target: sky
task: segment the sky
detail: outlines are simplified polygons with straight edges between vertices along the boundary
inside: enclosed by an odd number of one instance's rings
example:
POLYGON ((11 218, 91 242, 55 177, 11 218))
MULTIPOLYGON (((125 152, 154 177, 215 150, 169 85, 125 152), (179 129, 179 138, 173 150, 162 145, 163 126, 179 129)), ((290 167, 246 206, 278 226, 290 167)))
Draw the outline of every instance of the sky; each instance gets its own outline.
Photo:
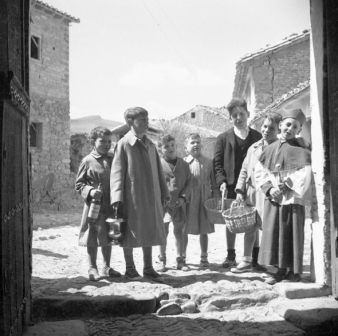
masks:
POLYGON ((183 113, 198 105, 217 107, 225 106, 231 99, 234 86, 236 63, 243 56, 271 44, 277 43, 287 36, 310 28, 310 15, 309 0, 95 0, 41 0, 49 5, 80 19, 80 23, 72 23, 70 27, 70 115, 72 119, 95 115, 99 115, 104 119, 123 121, 123 113, 128 107, 141 106, 148 110, 150 118, 163 118, 170 119, 183 113))

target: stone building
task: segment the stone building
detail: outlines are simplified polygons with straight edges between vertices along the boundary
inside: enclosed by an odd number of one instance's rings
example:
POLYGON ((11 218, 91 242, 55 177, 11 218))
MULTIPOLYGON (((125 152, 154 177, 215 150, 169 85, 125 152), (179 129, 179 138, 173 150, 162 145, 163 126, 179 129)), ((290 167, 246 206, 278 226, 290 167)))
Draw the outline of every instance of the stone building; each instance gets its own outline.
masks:
POLYGON ((181 122, 183 122, 192 125, 198 126, 215 131, 223 132, 230 128, 231 124, 229 118, 227 109, 224 107, 219 108, 215 108, 207 106, 198 105, 190 110, 171 120, 181 122))
POLYGON ((301 108, 304 113, 306 117, 306 121, 302 127, 301 136, 305 138, 307 141, 311 142, 311 121, 310 98, 310 80, 300 83, 297 87, 283 95, 279 98, 269 105, 264 109, 256 113, 252 120, 250 122, 250 126, 255 129, 260 130, 263 123, 265 115, 270 112, 276 112, 282 114, 285 109, 301 108))
POLYGON ((310 78, 310 30, 305 30, 300 34, 293 34, 276 44, 267 46, 253 53, 247 54, 238 61, 236 65, 236 69, 235 84, 233 93, 233 97, 239 97, 247 99, 249 111, 256 113, 264 109, 283 95, 297 87, 301 83, 310 78))
POLYGON ((39 178, 50 172, 54 172, 57 180, 62 186, 73 185, 73 179, 70 175, 70 113, 69 90, 69 27, 71 23, 78 23, 79 20, 39 0, 31 0, 30 59, 30 91, 31 105, 30 148, 33 179, 39 178))

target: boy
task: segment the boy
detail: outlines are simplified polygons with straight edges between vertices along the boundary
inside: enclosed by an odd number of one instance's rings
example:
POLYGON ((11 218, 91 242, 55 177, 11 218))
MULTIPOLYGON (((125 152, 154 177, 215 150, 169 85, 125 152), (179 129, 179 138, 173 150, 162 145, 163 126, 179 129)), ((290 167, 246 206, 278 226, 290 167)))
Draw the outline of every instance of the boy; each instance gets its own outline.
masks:
MULTIPOLYGON (((240 173, 235 190, 237 194, 237 200, 241 202, 245 201, 247 205, 256 207, 257 211, 257 223, 259 228, 262 228, 262 221, 265 196, 260 188, 257 190, 255 174, 256 167, 260 165, 258 159, 264 147, 278 140, 277 136, 279 132, 279 124, 283 117, 279 113, 271 112, 265 116, 265 118, 261 128, 262 139, 255 143, 249 148, 240 173)), ((243 261, 237 265, 237 267, 230 269, 234 273, 248 272, 257 270, 253 265, 252 255, 253 249, 259 249, 259 231, 257 227, 255 229, 245 234, 244 241, 244 252, 243 261)), ((254 261, 257 266, 257 259, 254 261)))
MULTIPOLYGON (((173 229, 176 241, 176 250, 177 256, 176 260, 177 264, 177 269, 185 271, 189 270, 188 266, 184 264, 183 253, 184 249, 183 238, 183 232, 186 219, 186 202, 191 193, 192 183, 192 179, 189 166, 183 159, 177 157, 175 138, 168 134, 161 136, 158 142, 159 149, 162 154, 161 162, 168 188, 170 192, 170 200, 164 208, 164 221, 166 236, 168 236, 169 228, 169 222, 173 223, 173 229)), ((160 245, 159 265, 156 271, 166 271, 166 245, 160 245)))
POLYGON ((267 198, 264 205, 263 227, 261 251, 259 261, 265 264, 272 265, 278 264, 278 269, 276 274, 266 280, 267 284, 274 284, 283 280, 297 282, 301 280, 303 257, 304 239, 305 205, 311 205, 311 156, 309 150, 301 147, 296 137, 301 131, 302 125, 306 118, 301 109, 286 110, 282 120, 279 125, 281 132, 281 139, 266 147, 263 151, 259 159, 265 169, 265 175, 261 177, 261 182, 257 181, 267 198))
MULTIPOLYGON (((257 131, 247 126, 250 114, 248 110, 246 101, 238 98, 233 98, 227 106, 230 118, 234 125, 231 129, 221 134, 217 138, 215 148, 214 165, 216 176, 216 181, 220 188, 221 192, 226 191, 228 199, 236 199, 236 194, 235 189, 244 159, 250 146, 262 138, 261 134, 257 131)), ((236 234, 229 231, 226 226, 227 256, 221 265, 225 268, 231 267, 237 265, 236 260, 235 246, 236 234)), ((259 248, 253 249, 253 265, 258 269, 261 267, 255 262, 257 261, 259 248)))
POLYGON ((79 236, 79 246, 87 246, 87 251, 89 267, 88 273, 90 281, 96 281, 101 278, 98 272, 96 261, 97 257, 98 246, 101 246, 104 265, 102 269, 102 275, 113 277, 119 277, 122 275, 110 267, 111 247, 109 244, 107 228, 105 221, 109 214, 110 208, 110 197, 109 193, 110 177, 110 173, 113 157, 109 152, 111 145, 111 137, 112 133, 107 128, 97 127, 90 132, 90 142, 93 147, 93 151, 82 160, 80 164, 75 185, 75 190, 85 199, 84 207, 79 236), (96 221, 95 226, 90 224, 87 217, 90 205, 92 199, 101 199, 101 206, 98 219, 96 221), (104 190, 100 191, 98 188, 100 182, 104 190))
POLYGON ((183 159, 189 164, 192 175, 192 190, 189 204, 188 205, 188 216, 185 231, 185 239, 184 258, 186 255, 186 250, 188 242, 188 234, 200 235, 201 259, 199 264, 203 267, 209 267, 208 254, 208 234, 214 232, 214 224, 209 222, 207 218, 204 206, 204 201, 212 197, 220 197, 220 193, 216 183, 213 167, 212 160, 203 156, 201 153, 202 147, 200 135, 196 133, 188 135, 185 144, 185 150, 189 155, 183 159))
POLYGON ((148 113, 144 108, 134 107, 126 110, 124 116, 130 130, 117 144, 115 148, 115 156, 112 167, 110 184, 111 192, 111 205, 115 211, 119 211, 122 216, 127 219, 127 227, 122 243, 126 265, 125 277, 133 281, 142 279, 136 269, 133 258, 133 248, 142 246, 144 263, 143 276, 158 282, 164 282, 163 277, 155 271, 152 265, 152 246, 166 244, 166 238, 163 220, 163 208, 170 196, 165 180, 159 155, 154 144, 146 135, 149 124, 148 113))

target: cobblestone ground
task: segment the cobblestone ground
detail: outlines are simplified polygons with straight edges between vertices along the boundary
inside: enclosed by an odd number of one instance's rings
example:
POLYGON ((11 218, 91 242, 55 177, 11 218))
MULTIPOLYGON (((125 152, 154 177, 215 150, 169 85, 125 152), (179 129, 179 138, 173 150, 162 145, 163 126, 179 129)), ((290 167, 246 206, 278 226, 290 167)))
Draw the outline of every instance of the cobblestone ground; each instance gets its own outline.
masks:
MULTIPOLYGON (((41 209, 34 213, 33 238, 33 264, 32 285, 33 299, 46 296, 101 296, 152 293, 156 295, 164 291, 171 293, 176 292, 189 294, 192 299, 199 300, 203 309, 196 309, 195 314, 182 314, 177 317, 159 316, 153 314, 88 320, 86 324, 90 335, 138 335, 149 334, 149 327, 151 323, 151 335, 200 335, 217 335, 304 335, 301 331, 285 321, 273 312, 266 303, 270 300, 278 299, 278 295, 274 287, 263 283, 268 273, 245 273, 237 275, 221 267, 221 263, 226 254, 225 231, 224 225, 216 225, 216 232, 209 236, 209 256, 210 268, 199 267, 200 253, 198 236, 190 236, 187 254, 187 262, 191 268, 187 273, 174 269, 175 257, 174 237, 171 229, 168 240, 167 254, 169 270, 163 274, 166 284, 160 284, 149 281, 129 282, 123 277, 113 280, 105 278, 97 282, 90 282, 87 277, 86 248, 78 246, 78 232, 82 211, 82 207, 73 205, 72 209, 66 207, 60 211, 53 209, 41 209), (202 293, 207 300, 201 299, 202 293), (210 299, 214 300, 211 308, 210 299)), ((125 268, 122 249, 118 247, 113 247, 111 267, 124 274, 125 268)), ((305 267, 304 282, 308 282, 310 257, 310 226, 307 222, 304 263, 305 267)), ((243 234, 238 234, 236 243, 237 261, 243 255, 243 234)), ((142 275, 142 249, 134 249, 135 264, 142 275)), ((158 252, 156 246, 153 250, 154 263, 158 252)), ((102 259, 99 252, 98 266, 102 265, 102 259)))

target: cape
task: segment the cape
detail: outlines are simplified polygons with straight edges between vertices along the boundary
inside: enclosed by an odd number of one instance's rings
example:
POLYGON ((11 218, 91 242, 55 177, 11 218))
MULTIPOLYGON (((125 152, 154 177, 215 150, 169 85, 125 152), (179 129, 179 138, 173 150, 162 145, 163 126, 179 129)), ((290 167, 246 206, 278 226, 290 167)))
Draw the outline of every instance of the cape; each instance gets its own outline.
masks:
POLYGON ((263 166, 271 172, 279 172, 284 171, 295 170, 303 168, 307 166, 311 165, 311 154, 310 150, 304 148, 299 146, 295 138, 288 141, 286 141, 279 139, 279 140, 265 147, 262 152, 258 159, 263 166))

